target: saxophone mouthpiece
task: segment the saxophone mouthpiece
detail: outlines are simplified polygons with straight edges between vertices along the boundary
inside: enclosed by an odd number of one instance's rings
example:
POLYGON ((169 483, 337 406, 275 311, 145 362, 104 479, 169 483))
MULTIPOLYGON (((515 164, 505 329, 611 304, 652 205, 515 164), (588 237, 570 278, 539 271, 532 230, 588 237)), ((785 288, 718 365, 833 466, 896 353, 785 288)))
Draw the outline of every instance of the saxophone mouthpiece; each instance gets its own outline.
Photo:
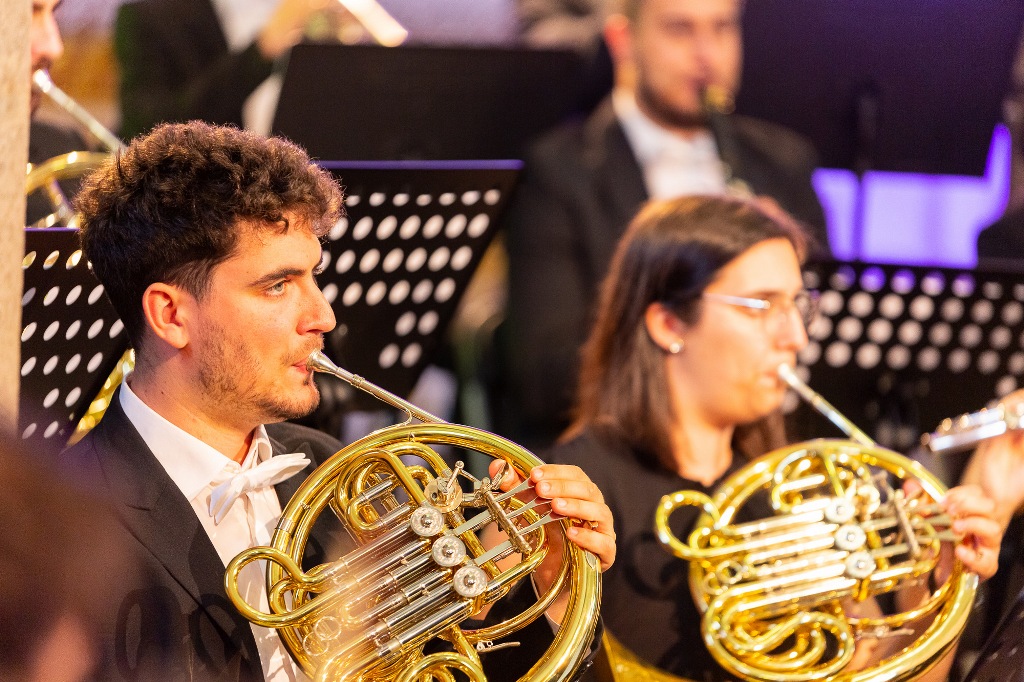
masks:
POLYGON ((732 114, 735 110, 735 99, 732 93, 726 88, 712 84, 706 84, 701 91, 701 99, 704 107, 707 111, 723 115, 727 115, 732 114))

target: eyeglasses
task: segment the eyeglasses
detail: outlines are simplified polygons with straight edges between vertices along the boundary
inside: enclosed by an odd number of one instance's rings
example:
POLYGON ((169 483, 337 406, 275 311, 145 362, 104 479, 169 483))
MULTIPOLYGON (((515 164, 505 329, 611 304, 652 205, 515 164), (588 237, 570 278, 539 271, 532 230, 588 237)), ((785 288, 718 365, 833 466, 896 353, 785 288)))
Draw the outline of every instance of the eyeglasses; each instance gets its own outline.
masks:
POLYGON ((785 323, 791 310, 795 310, 806 330, 816 317, 818 312, 818 291, 801 290, 791 299, 778 298, 774 299, 765 299, 730 295, 711 292, 704 292, 701 298, 757 311, 764 320, 767 327, 773 332, 778 331, 785 323))

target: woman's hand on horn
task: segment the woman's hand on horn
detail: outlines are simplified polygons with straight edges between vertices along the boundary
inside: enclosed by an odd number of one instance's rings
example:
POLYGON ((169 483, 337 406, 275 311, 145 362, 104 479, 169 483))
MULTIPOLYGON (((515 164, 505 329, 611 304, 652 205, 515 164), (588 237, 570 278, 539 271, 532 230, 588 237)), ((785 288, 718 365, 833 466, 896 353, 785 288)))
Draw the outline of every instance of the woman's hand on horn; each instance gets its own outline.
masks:
POLYGON ((984 580, 993 576, 998 568, 998 559, 1004 528, 996 514, 997 504, 976 485, 962 485, 949 490, 940 503, 948 516, 952 519, 951 530, 964 539, 955 546, 955 554, 968 570, 975 572, 984 580))

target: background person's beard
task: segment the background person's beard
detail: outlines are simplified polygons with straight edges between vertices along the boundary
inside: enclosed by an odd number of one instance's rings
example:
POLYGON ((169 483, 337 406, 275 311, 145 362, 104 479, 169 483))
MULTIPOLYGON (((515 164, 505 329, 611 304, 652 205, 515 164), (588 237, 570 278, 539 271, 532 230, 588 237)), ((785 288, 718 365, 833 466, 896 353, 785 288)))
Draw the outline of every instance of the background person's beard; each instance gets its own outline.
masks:
POLYGON ((643 78, 637 80, 636 93, 638 104, 647 115, 663 126, 667 127, 687 129, 696 129, 708 127, 708 118, 702 107, 695 111, 680 111, 667 101, 659 96, 648 84, 643 78))

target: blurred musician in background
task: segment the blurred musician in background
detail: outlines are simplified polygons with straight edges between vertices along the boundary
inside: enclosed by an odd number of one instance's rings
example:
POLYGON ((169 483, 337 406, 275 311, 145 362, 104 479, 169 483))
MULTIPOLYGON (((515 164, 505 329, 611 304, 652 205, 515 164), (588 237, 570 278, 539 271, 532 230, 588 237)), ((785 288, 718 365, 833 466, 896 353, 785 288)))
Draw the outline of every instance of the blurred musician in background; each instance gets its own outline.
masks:
POLYGON ((242 111, 251 95, 271 76, 275 62, 303 37, 307 25, 314 15, 336 16, 343 11, 339 3, 327 0, 141 0, 120 6, 115 25, 115 53, 120 70, 121 134, 127 139, 151 129, 155 124, 199 119, 218 124, 232 124, 267 131, 276 99, 271 85, 260 91, 273 101, 265 102, 258 96, 247 108, 258 121, 249 121, 242 111))
POLYGON ((722 193, 739 184, 773 199, 808 226, 821 253, 828 253, 823 213, 810 180, 816 155, 807 141, 788 130, 766 122, 710 112, 705 102, 707 92, 736 93, 741 71, 741 0, 622 0, 619 13, 609 16, 603 32, 615 66, 615 90, 584 123, 555 131, 539 142, 527 158, 526 173, 508 217, 510 280, 508 334, 504 371, 511 418, 521 417, 522 424, 508 427, 527 444, 549 443, 565 425, 578 362, 577 355, 590 319, 597 285, 603 277, 618 237, 644 200, 697 193, 722 193))
MULTIPOLYGON (((59 155, 88 148, 85 140, 76 130, 38 119, 35 115, 41 103, 43 95, 32 87, 31 98, 31 110, 33 117, 30 124, 29 145, 29 163, 37 164, 59 155)), ((29 36, 32 72, 39 70, 48 71, 64 52, 64 46, 54 14, 62 0, 32 0, 32 18, 29 36)), ((31 224, 51 213, 52 209, 41 193, 34 193, 27 198, 26 225, 31 224)), ((73 192, 73 186, 64 187, 66 193, 73 192)))
MULTIPOLYGON (((687 489, 711 495, 721 482, 755 457, 787 444, 779 410, 788 387, 776 371, 781 362, 795 367, 796 354, 807 342, 806 325, 816 309, 800 274, 806 241, 797 223, 772 205, 734 198, 695 196, 650 203, 640 212, 620 242, 601 290, 598 318, 586 344, 573 424, 559 445, 542 455, 549 461, 580 466, 602 490, 616 520, 618 562, 604 574, 602 612, 607 630, 646 662, 672 674, 699 681, 732 680, 702 644, 701 620, 689 588, 689 564, 669 553, 654 533, 655 510, 662 496, 687 489)), ((1000 536, 992 504, 975 486, 952 489, 943 502, 958 532, 975 538, 956 547, 956 556, 985 579, 995 573, 1000 536)), ((854 660, 866 664, 890 654, 884 644, 907 644, 897 636, 880 642, 864 641, 854 660)), ((687 538, 702 511, 698 506, 678 510, 676 537, 687 538)), ((773 515, 769 505, 754 498, 748 521, 773 515)), ((948 660, 932 679, 941 679, 948 660)))
POLYGON ((37 453, 20 451, 15 445, 21 440, 14 433, 0 433, 0 515, 5 521, 0 540, 0 680, 15 682, 78 682, 92 678, 100 657, 100 633, 112 623, 102 621, 108 599, 112 596, 114 579, 130 580, 136 566, 120 560, 121 548, 112 527, 115 522, 100 502, 55 479, 52 472, 40 467, 37 453))
MULTIPOLYGON (((153 578, 142 586, 118 582, 119 593, 108 604, 118 623, 108 634, 103 678, 293 680, 303 677, 275 631, 248 623, 230 604, 224 588, 225 565, 244 548, 269 544, 284 505, 314 467, 343 446, 318 431, 283 422, 314 410, 320 398, 305 360, 335 325, 334 313, 315 282, 322 260, 320 238, 339 220, 343 197, 335 180, 294 144, 234 129, 193 122, 158 126, 88 178, 78 200, 83 250, 125 327, 136 356, 135 369, 116 392, 101 423, 61 457, 61 472, 70 480, 91 487, 111 501, 125 539, 153 578)), ((606 568, 615 556, 611 516, 599 493, 576 467, 542 466, 531 473, 560 513, 598 524, 578 529, 573 541, 597 554, 606 568)), ((257 562, 243 569, 238 583, 248 602, 267 610, 265 582, 257 562)), ((561 562, 561 551, 552 551, 534 575, 542 590, 550 585, 561 562)), ((322 563, 327 539, 315 533, 306 551, 311 562, 322 563)), ((567 593, 546 611, 557 624, 564 612, 567 593)), ((549 645, 553 633, 541 618, 537 624, 549 645)), ((487 674, 500 681, 510 669, 491 670, 487 674)), ((532 589, 516 590, 533 603, 532 589)))

